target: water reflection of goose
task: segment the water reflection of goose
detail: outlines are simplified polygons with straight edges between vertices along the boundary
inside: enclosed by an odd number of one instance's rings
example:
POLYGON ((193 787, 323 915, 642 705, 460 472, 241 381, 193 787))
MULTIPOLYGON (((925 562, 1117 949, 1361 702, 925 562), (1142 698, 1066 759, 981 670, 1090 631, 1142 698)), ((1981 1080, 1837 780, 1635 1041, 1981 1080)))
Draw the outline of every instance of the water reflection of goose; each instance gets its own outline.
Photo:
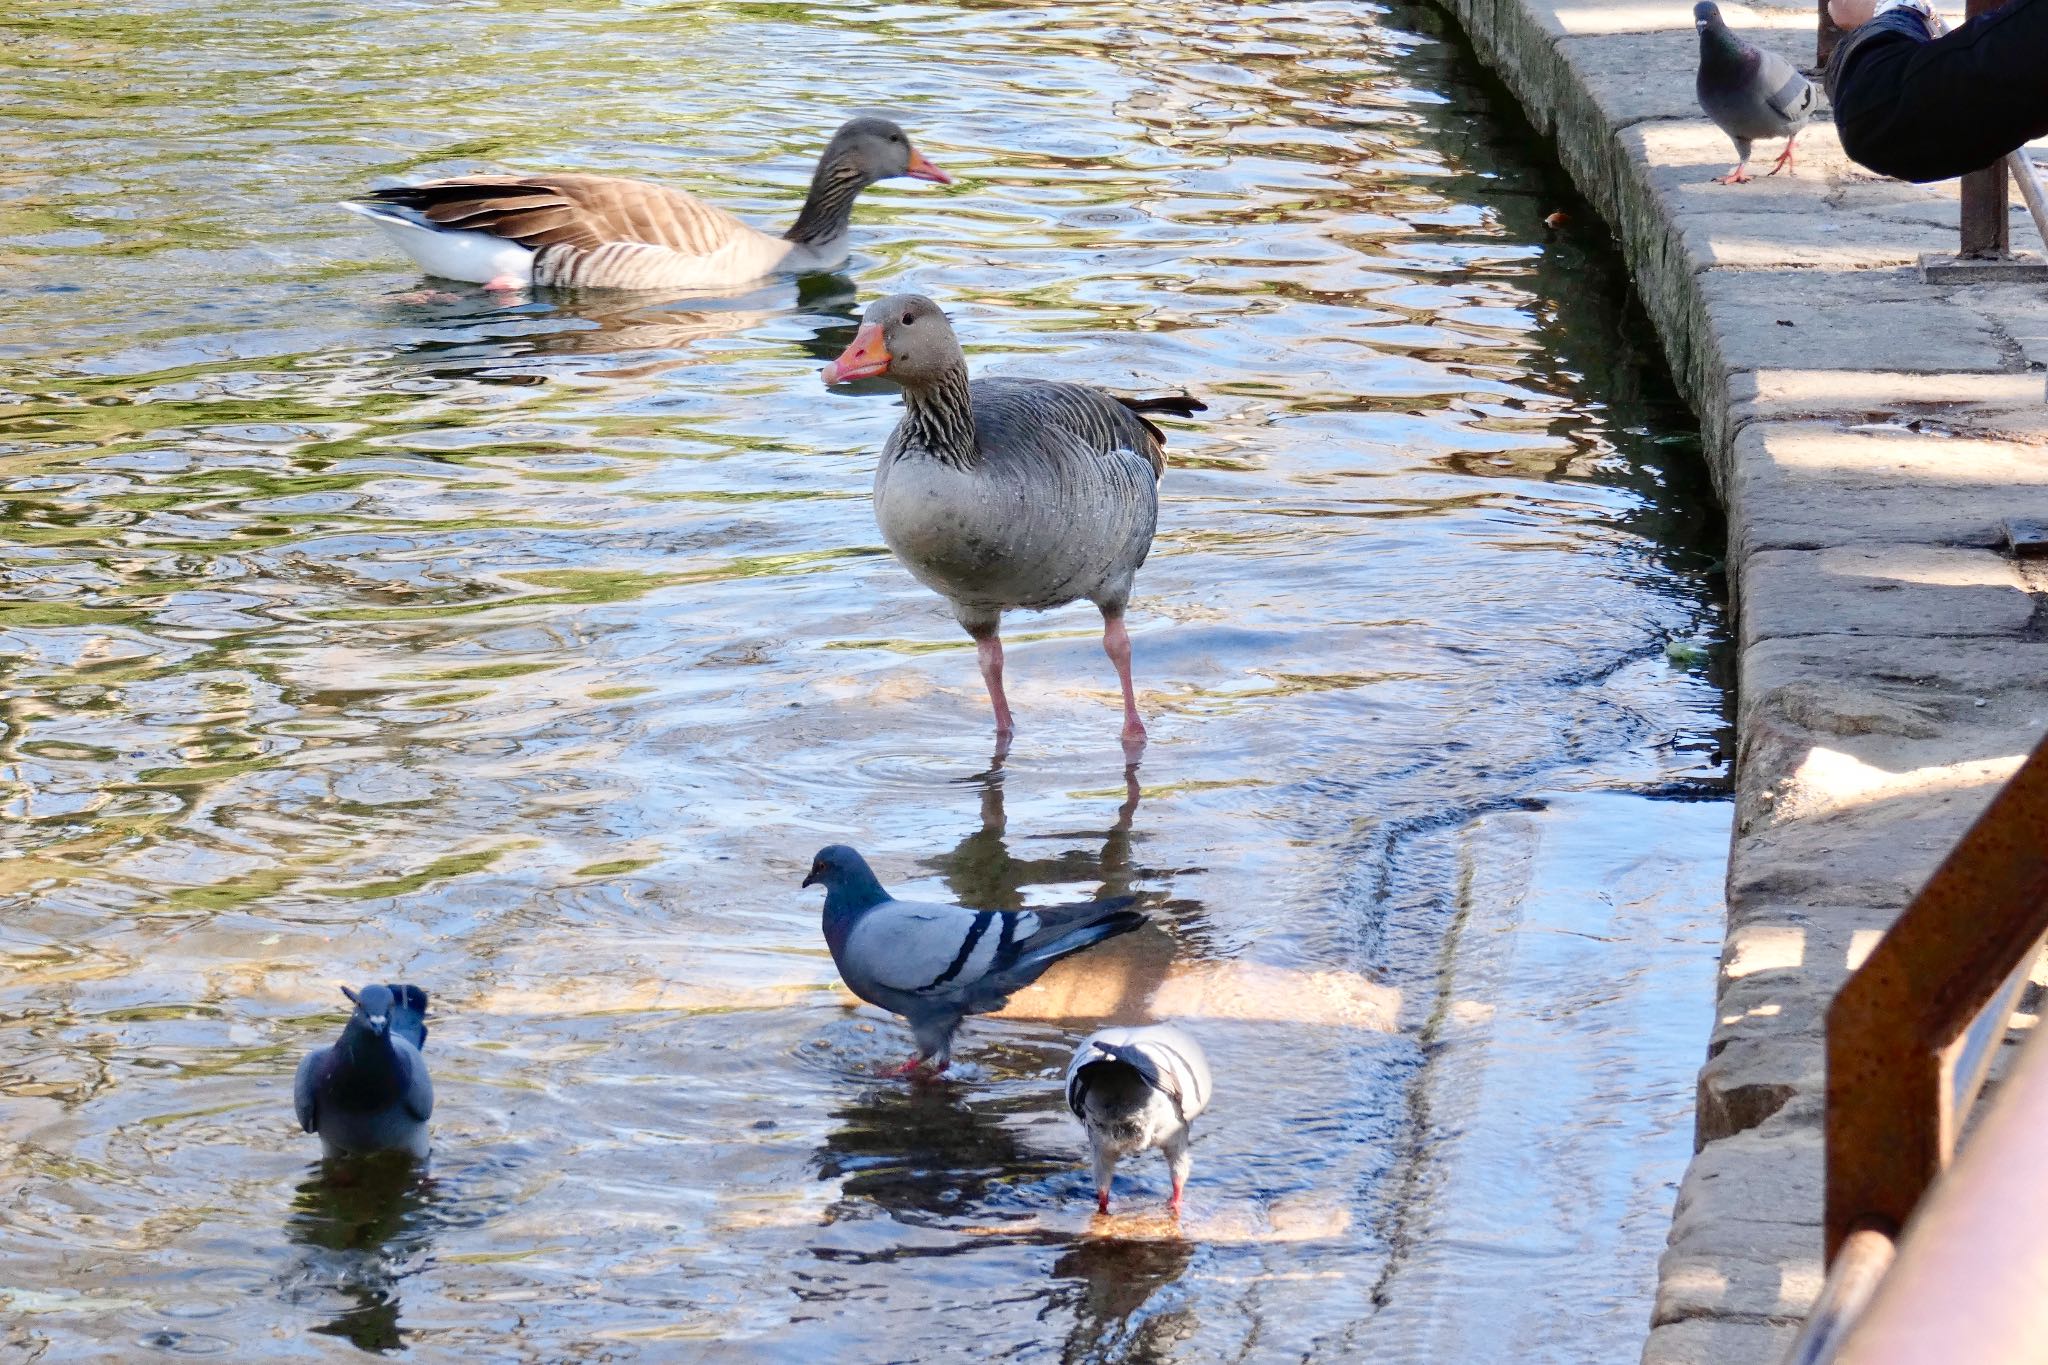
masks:
MULTIPOLYGON (((1150 923, 1048 970, 995 1017, 1013 1020, 1138 1024, 1164 1019, 1238 1019, 1304 1023, 1387 1032, 1396 1028, 1401 992, 1353 971, 1277 967, 1213 955, 1207 909, 1199 900, 1176 895, 1146 901, 1150 923)), ((1058 850, 1040 857, 1012 854, 1005 805, 1006 754, 999 749, 987 769, 968 780, 979 800, 982 824, 947 853, 924 860, 962 902, 1001 907, 1022 907, 1029 886, 1060 886, 1064 895, 1093 881, 1096 898, 1129 894, 1134 887, 1168 877, 1167 870, 1148 870, 1134 863, 1134 826, 1142 795, 1136 763, 1123 768, 1123 798, 1110 828, 1089 835, 1060 835, 1058 850)), ((1198 876, 1201 867, 1173 868, 1174 877, 1198 876)))
MULTIPOLYGON (((604 368, 579 368, 576 373, 594 379, 636 378, 730 358, 701 354, 703 343, 746 334, 793 314, 818 317, 811 337, 797 343, 808 356, 830 354, 829 336, 855 317, 856 285, 842 274, 816 274, 797 280, 792 300, 789 285, 659 295, 585 291, 558 294, 542 304, 510 311, 483 294, 438 294, 428 316, 437 327, 460 326, 459 336, 436 335, 413 342, 406 350, 415 357, 454 353, 474 365, 482 346, 493 363, 525 357, 619 356, 626 363, 604 368)), ((429 372, 444 377, 479 378, 472 368, 429 372)), ((410 315, 423 313, 415 296, 397 301, 410 315)))
POLYGON ((381 1157, 323 1166, 319 1175, 299 1186, 286 1227, 288 1238, 305 1250, 286 1278, 286 1296, 294 1301, 318 1293, 338 1293, 352 1302, 331 1320, 313 1328, 314 1332, 341 1337, 367 1352, 402 1350, 406 1344, 400 1322, 399 1281, 427 1252, 433 1226, 434 1183, 407 1158, 381 1157))
POLYGON ((1004 781, 1007 750, 998 750, 985 771, 963 781, 978 791, 982 826, 962 839, 951 852, 922 860, 924 866, 939 874, 961 902, 1016 909, 1024 904, 1022 893, 1025 886, 1095 882, 1094 899, 1130 894, 1134 874, 1131 864, 1132 826, 1141 798, 1137 764, 1127 764, 1123 771, 1125 797, 1110 828, 1099 833, 1100 849, 1067 846, 1048 857, 1020 857, 1009 851, 1004 781))

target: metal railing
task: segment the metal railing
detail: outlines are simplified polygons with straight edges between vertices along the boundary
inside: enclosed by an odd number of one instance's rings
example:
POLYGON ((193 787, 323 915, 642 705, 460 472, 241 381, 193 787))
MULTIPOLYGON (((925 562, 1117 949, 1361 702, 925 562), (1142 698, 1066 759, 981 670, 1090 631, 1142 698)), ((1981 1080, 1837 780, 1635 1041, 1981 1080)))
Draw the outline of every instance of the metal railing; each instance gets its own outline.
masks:
POLYGON ((1991 1106, 1963 1161, 1950 1171, 1958 1137, 2048 930, 2048 740, 2044 740, 1997 795, 1839 992, 1827 1015, 1825 1250, 1830 1270, 1821 1297, 1786 1359, 1787 1365, 1820 1365, 1824 1362, 1997 1361, 2037 1358, 2048 1330, 2048 1177, 2048 1038, 2037 1036, 1991 1106), (1946 1348, 1937 1355, 1910 1354, 1896 1323, 1914 1319, 1938 1325, 1946 1348), (2036 1337, 1991 1337, 2017 1320, 2029 1325, 2036 1337), (2017 1306, 2002 1296, 2033 1284, 2017 1306))

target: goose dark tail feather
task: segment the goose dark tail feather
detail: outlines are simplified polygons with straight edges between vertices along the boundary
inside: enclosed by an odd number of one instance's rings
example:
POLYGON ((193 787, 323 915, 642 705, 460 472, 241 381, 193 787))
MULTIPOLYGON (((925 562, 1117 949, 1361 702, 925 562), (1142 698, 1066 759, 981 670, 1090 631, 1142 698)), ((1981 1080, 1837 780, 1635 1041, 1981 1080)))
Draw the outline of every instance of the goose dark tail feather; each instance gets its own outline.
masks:
POLYGON ((1140 413, 1163 412, 1187 418, 1198 412, 1206 411, 1206 405, 1189 395, 1182 394, 1143 399, 1118 397, 1117 401, 1133 412, 1140 413))

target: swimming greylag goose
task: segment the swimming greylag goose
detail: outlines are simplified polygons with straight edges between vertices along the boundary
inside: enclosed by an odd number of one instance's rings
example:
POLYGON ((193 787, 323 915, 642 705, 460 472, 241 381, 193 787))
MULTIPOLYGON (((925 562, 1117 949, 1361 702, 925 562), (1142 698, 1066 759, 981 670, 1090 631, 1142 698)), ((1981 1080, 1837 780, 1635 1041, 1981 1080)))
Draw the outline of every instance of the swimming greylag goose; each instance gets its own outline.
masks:
POLYGON ((1135 700, 1124 615, 1136 572, 1147 556, 1157 520, 1157 483, 1164 470, 1163 432, 1139 414, 1158 411, 1190 416, 1204 405, 1185 396, 1132 401, 1080 384, 1017 378, 968 379, 965 357, 943 312, 927 297, 897 294, 870 306, 851 346, 822 372, 827 384, 885 374, 903 387, 906 414, 890 436, 875 472, 874 511, 885 542, 913 576, 948 600, 975 645, 1000 737, 1014 729, 1002 682, 1001 612, 1014 609, 1047 609, 1086 597, 1104 615, 1104 645, 1122 685, 1125 741, 1146 736, 1135 700))
POLYGON ((506 289, 534 285, 575 288, 708 289, 732 287, 778 272, 802 273, 834 269, 847 259, 850 218, 857 195, 875 181, 902 176, 950 184, 950 177, 923 158, 896 123, 864 116, 848 122, 836 132, 819 159, 807 199, 793 226, 781 236, 771 236, 686 193, 639 180, 579 174, 478 175, 379 190, 343 206, 368 217, 429 274, 506 289))

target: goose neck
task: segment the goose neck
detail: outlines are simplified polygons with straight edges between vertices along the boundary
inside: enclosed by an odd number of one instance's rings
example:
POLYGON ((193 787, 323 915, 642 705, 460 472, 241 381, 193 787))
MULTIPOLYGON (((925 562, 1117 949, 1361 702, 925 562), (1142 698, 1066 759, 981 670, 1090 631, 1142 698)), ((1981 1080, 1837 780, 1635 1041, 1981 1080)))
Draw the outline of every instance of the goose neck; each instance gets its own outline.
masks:
POLYGON ((794 224, 784 235, 785 239, 809 247, 820 247, 844 237, 848 232, 856 198, 869 182, 849 160, 819 163, 806 200, 794 224))
POLYGON ((964 361, 942 373, 934 383, 905 388, 906 420, 910 427, 908 444, 958 468, 970 468, 979 462, 966 368, 964 361))

